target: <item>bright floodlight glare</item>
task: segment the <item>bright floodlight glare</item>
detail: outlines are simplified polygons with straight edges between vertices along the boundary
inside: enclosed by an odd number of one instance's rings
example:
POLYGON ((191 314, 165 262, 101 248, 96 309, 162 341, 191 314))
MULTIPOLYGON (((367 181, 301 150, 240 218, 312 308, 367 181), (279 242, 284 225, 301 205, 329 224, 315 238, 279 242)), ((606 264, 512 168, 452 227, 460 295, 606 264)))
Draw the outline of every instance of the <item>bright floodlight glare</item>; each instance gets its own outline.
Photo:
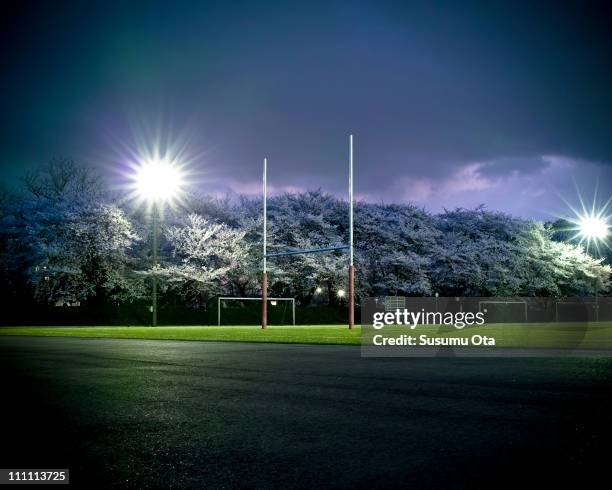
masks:
POLYGON ((340 297, 344 297, 345 295, 345 291, 342 289, 341 289, 337 291, 337 296, 340 297))
POLYGON ((184 183, 182 174, 179 168, 171 163, 163 160, 153 160, 144 162, 136 169, 135 182, 136 190, 141 197, 154 201, 167 201, 173 199, 180 191, 184 183))
POLYGON ((322 289, 321 287, 317 287, 315 291, 316 294, 318 294, 322 293, 322 289))
POLYGON ((580 234, 588 240, 602 240, 606 238, 609 230, 609 226, 605 220, 596 216, 585 216, 580 219, 579 226, 580 234))

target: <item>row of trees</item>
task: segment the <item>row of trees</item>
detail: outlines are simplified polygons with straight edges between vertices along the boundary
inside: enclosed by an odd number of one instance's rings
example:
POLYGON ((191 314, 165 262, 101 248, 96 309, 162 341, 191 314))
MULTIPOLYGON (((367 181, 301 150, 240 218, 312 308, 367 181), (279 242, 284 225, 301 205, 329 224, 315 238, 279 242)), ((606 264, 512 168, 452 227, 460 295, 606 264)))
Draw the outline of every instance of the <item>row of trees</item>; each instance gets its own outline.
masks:
MULTIPOLYGON (((160 261, 154 266, 151 259, 151 210, 138 208, 124 197, 105 188, 103 181, 88 169, 65 161, 56 161, 24 179, 23 189, 16 193, 4 192, 0 200, 0 263, 4 298, 50 304, 77 302, 93 304, 123 303, 148 297, 152 271, 158 275, 165 300, 197 307, 216 294, 250 296, 260 295, 261 249, 261 200, 242 198, 230 200, 190 194, 178 208, 165 208, 160 215, 160 261)), ((478 208, 474 210, 459 209, 434 215, 412 205, 357 203, 355 210, 355 244, 358 296, 383 295, 409 295, 550 296, 588 295, 610 288, 610 266, 586 253, 581 246, 552 240, 554 230, 548 225, 478 208)), ((306 248, 347 241, 347 203, 318 191, 278 196, 269 201, 269 241, 272 249, 289 247, 306 248)), ((344 252, 278 258, 270 262, 271 294, 296 297, 304 306, 322 299, 314 292, 321 287, 328 303, 338 302, 335 292, 346 285, 347 258, 344 252)))

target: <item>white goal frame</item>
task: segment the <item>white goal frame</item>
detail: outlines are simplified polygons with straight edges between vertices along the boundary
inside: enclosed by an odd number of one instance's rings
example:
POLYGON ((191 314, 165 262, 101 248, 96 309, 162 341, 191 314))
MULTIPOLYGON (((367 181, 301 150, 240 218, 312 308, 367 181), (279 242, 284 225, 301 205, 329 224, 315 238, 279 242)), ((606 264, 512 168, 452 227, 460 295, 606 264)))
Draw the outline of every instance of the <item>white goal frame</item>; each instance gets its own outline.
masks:
POLYGON ((504 301, 496 300, 498 301, 492 300, 493 301, 482 300, 484 301, 479 301, 478 306, 479 304, 479 312, 482 312, 482 305, 485 304, 519 304, 524 305, 525 321, 525 323, 528 323, 528 302, 526 301, 504 301))
MULTIPOLYGON (((221 301, 227 300, 250 301, 262 301, 262 297, 218 297, 217 302, 217 325, 221 327, 221 301)), ((295 326, 296 313, 295 304, 295 298, 284 297, 286 298, 267 298, 267 301, 271 302, 274 301, 290 301, 292 304, 292 325, 295 326)))

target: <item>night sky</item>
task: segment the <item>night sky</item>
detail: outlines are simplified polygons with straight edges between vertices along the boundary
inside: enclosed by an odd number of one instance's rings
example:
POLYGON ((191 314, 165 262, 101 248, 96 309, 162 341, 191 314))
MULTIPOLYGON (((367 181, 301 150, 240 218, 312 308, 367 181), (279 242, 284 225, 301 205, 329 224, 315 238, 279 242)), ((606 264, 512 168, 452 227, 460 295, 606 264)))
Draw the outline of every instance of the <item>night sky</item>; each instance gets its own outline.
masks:
POLYGON ((612 194, 612 10, 603 3, 523 2, 249 2, 92 2, 3 2, 0 8, 1 127, 0 138, 2 179, 10 186, 26 171, 54 157, 66 157, 98 167, 114 182, 129 150, 159 139, 182 145, 193 160, 194 181, 203 192, 259 193, 262 157, 268 156, 272 192, 320 188, 345 197, 349 132, 355 133, 356 196, 367 201, 414 202, 433 211, 481 204, 527 217, 546 218, 568 211, 561 196, 575 204, 578 190, 591 201, 597 181, 601 202, 612 194))

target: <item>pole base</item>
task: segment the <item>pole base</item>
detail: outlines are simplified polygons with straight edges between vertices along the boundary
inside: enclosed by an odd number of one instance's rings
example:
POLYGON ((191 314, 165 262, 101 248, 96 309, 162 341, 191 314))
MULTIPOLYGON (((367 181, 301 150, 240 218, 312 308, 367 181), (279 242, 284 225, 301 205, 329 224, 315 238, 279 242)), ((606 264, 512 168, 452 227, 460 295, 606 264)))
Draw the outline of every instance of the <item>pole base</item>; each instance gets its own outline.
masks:
POLYGON ((268 281, 268 277, 267 272, 263 272, 262 277, 262 311, 261 328, 266 330, 267 326, 267 299, 268 281))
POLYGON ((348 274, 348 309, 349 307, 348 316, 348 327, 352 330, 354 326, 354 266, 350 264, 348 274))

